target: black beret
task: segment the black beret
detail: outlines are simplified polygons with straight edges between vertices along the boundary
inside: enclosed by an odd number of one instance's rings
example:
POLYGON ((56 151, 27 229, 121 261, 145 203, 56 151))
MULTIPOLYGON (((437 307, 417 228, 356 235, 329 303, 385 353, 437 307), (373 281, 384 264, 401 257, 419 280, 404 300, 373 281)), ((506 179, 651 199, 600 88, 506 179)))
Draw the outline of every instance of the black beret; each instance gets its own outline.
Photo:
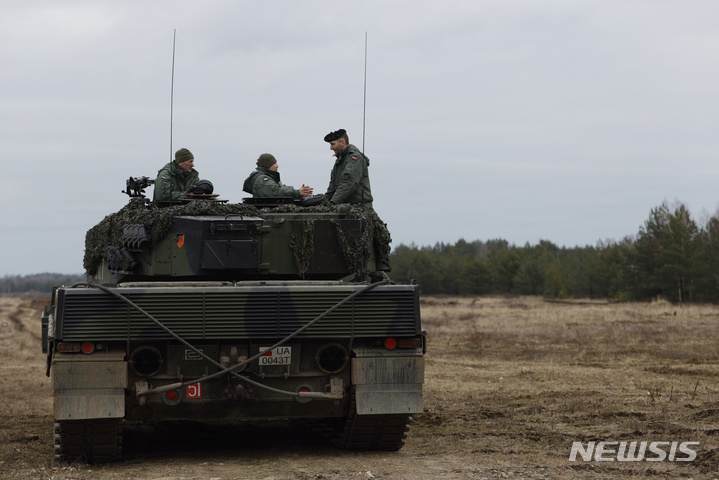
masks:
POLYGON ((338 130, 330 133, 325 136, 324 139, 325 142, 331 142, 339 139, 346 135, 346 130, 344 129, 340 129, 338 130))

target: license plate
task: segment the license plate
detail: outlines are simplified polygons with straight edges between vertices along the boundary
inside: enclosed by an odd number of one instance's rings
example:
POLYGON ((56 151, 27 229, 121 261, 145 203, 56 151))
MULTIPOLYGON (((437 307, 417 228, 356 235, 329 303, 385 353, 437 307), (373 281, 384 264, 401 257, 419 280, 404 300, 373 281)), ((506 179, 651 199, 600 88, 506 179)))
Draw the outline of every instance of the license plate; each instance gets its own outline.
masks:
MULTIPOLYGON (((280 346, 268 352, 259 358, 259 366, 268 365, 291 365, 291 346, 280 346)), ((268 347, 260 347, 260 351, 264 350, 268 347)))

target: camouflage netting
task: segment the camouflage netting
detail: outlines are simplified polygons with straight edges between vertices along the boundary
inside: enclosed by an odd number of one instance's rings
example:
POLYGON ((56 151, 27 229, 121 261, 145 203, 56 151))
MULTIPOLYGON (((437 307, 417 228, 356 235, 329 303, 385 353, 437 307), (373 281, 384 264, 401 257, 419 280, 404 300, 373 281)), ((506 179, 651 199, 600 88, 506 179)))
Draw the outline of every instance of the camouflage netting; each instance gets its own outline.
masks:
MULTIPOLYGON (((391 237, 386 225, 371 207, 347 204, 333 205, 325 201, 322 205, 310 207, 300 207, 292 204, 279 206, 265 211, 285 213, 304 212, 338 213, 343 218, 351 219, 362 218, 364 227, 361 237, 357 239, 346 233, 339 222, 333 222, 336 227, 341 250, 349 271, 355 274, 359 279, 362 275, 362 270, 365 263, 371 256, 373 248, 378 266, 383 265, 389 266, 389 261, 391 237)), ((292 235, 291 244, 295 260, 301 275, 307 271, 313 251, 313 243, 314 225, 312 221, 305 221, 303 231, 292 235)))
MULTIPOLYGON (((171 227, 173 216, 224 215, 235 214, 245 216, 264 217, 264 213, 275 212, 286 213, 303 212, 338 213, 344 218, 363 218, 364 232, 358 240, 346 235, 339 223, 335 222, 343 255, 350 271, 359 276, 363 266, 374 250, 378 264, 389 265, 389 258, 391 238, 386 226, 372 208, 359 205, 332 205, 327 202, 314 207, 301 207, 291 204, 271 208, 261 209, 245 204, 226 204, 212 201, 196 200, 185 204, 164 208, 146 208, 143 198, 132 198, 128 204, 116 213, 109 215, 98 224, 87 232, 83 266, 88 274, 94 273, 101 264, 106 255, 107 246, 121 246, 122 227, 127 224, 143 224, 148 232, 152 232, 151 241, 153 245, 164 238, 171 227)), ((314 225, 312 221, 304 221, 300 230, 293 233, 290 243, 300 274, 303 275, 307 272, 313 252, 314 225)))
POLYGON ((304 278, 305 274, 309 269, 310 262, 313 255, 313 251, 314 247, 313 243, 314 235, 314 222, 310 220, 304 220, 292 234, 290 241, 290 245, 300 276, 304 278))

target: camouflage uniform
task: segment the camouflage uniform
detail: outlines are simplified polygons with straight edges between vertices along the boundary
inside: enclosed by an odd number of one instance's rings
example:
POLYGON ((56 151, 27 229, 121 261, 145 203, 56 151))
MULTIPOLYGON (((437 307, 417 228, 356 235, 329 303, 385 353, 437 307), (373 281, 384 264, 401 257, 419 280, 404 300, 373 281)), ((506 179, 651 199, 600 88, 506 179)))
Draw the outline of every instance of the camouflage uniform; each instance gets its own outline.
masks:
POLYGON ((284 186, 280 180, 280 176, 279 172, 270 170, 262 167, 257 167, 244 182, 243 187, 244 191, 250 193, 255 197, 290 197, 296 199, 301 198, 300 191, 289 186, 284 186))
POLYGON ((325 197, 333 204, 347 203, 354 204, 364 204, 371 207, 373 199, 371 192, 370 183, 368 172, 369 159, 360 152, 358 148, 350 143, 339 155, 332 169, 330 181, 325 197))
POLYGON ((193 168, 188 174, 182 171, 174 160, 164 166, 158 173, 154 186, 153 201, 156 205, 161 204, 167 204, 172 201, 175 201, 184 196, 189 190, 191 186, 199 180, 199 173, 193 168))

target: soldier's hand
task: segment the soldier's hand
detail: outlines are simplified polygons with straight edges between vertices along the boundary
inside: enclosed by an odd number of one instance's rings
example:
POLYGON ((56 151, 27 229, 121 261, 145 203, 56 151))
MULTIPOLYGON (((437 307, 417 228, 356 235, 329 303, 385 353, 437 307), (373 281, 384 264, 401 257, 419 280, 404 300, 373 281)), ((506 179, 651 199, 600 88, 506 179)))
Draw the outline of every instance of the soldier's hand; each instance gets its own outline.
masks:
POLYGON ((313 188, 305 185, 303 184, 301 188, 299 190, 302 198, 307 197, 312 195, 313 193, 313 188))

